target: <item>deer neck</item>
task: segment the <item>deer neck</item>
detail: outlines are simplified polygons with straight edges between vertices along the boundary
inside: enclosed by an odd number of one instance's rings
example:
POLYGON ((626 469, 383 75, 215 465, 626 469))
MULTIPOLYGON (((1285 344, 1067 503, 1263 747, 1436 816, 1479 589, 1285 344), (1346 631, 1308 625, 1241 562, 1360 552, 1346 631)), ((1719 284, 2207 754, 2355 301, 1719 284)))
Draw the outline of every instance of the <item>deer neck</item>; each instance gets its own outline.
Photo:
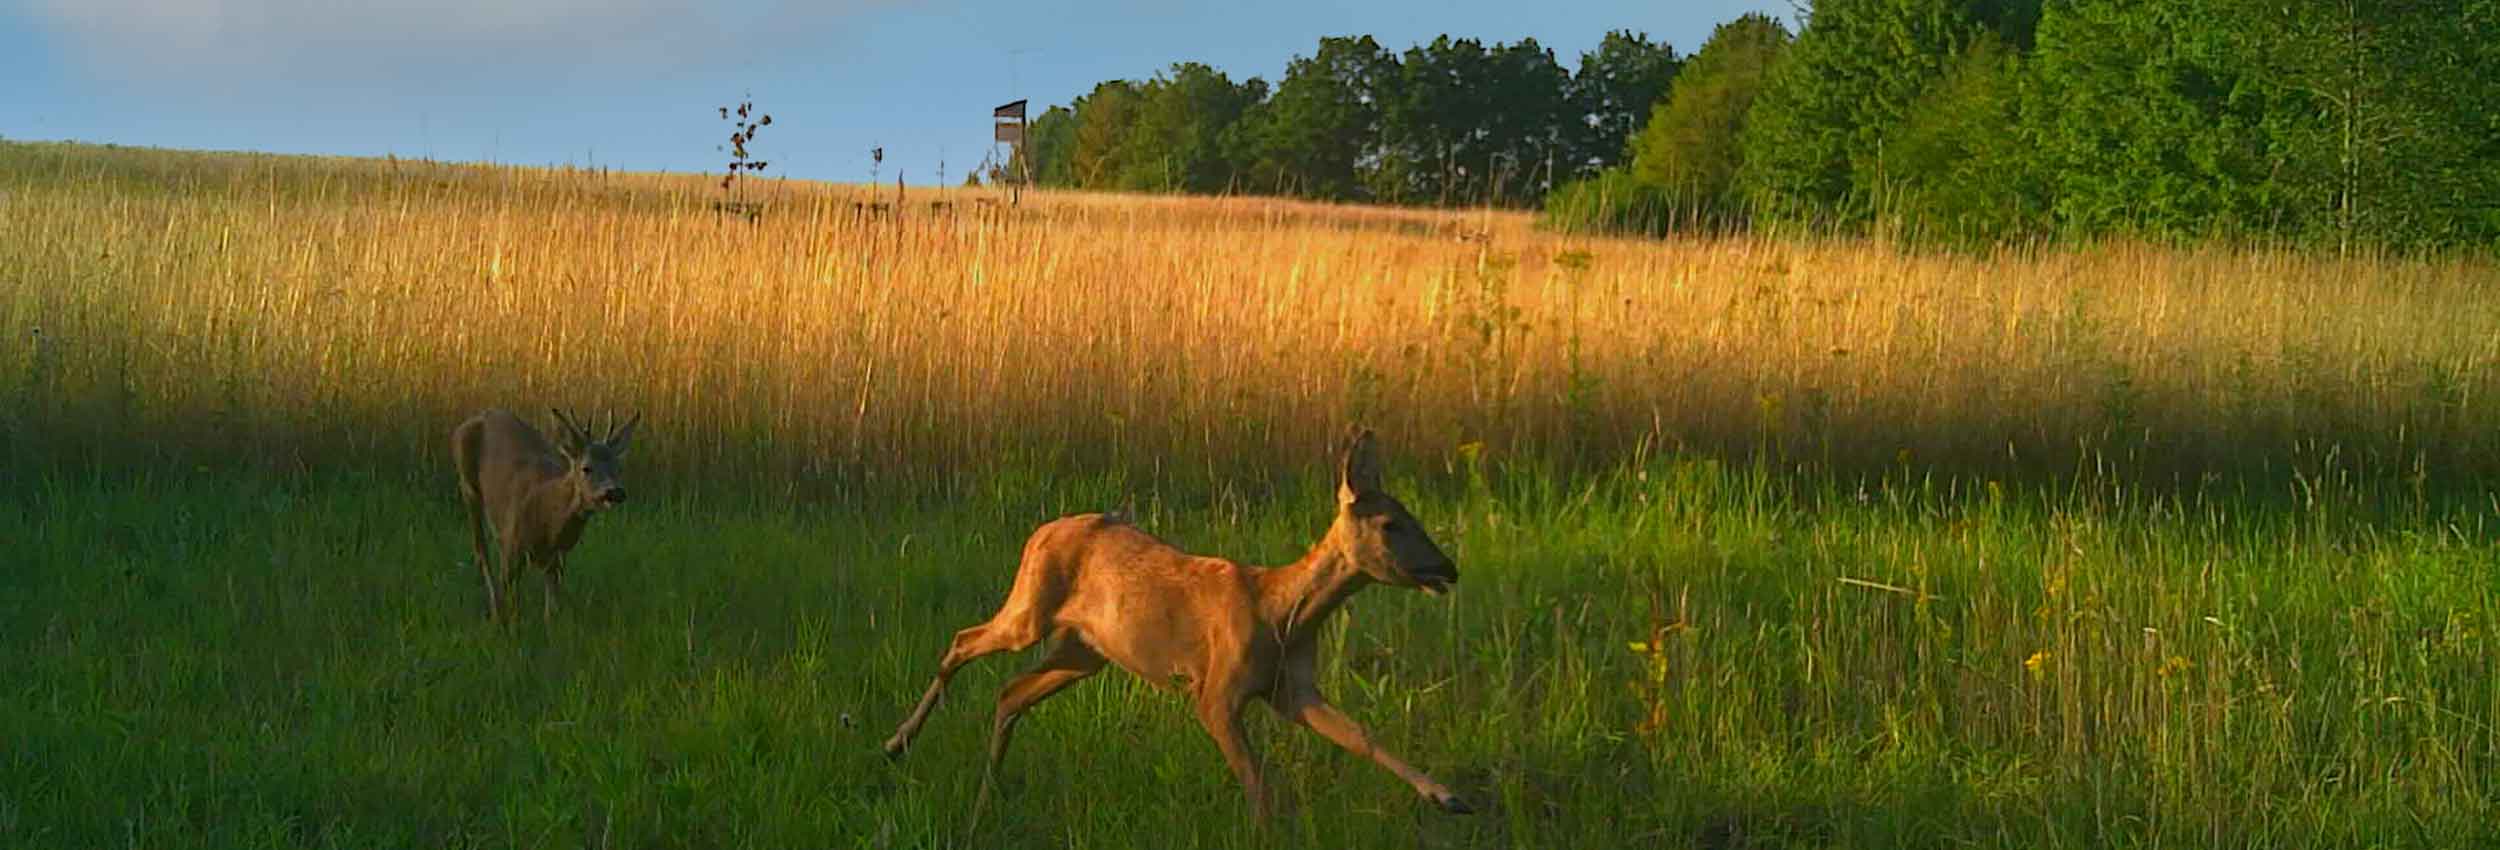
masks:
POLYGON ((1311 637, 1344 602, 1371 582, 1345 553, 1332 532, 1295 563, 1268 570, 1260 576, 1260 618, 1285 646, 1294 645, 1311 637))
POLYGON ((577 539, 592 513, 587 500, 569 476, 560 476, 541 482, 531 495, 529 509, 535 516, 536 524, 548 537, 548 542, 559 548, 568 548, 577 539))

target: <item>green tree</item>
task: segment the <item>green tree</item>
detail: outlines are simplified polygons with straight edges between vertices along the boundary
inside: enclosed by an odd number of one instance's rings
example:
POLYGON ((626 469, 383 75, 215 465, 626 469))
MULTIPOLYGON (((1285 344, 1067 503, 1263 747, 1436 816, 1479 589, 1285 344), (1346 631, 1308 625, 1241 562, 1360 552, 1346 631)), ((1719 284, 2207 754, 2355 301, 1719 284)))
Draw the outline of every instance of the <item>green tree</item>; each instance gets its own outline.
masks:
POLYGON ((1982 244, 2044 230, 2048 224, 2045 178, 2021 122, 2025 82, 2019 57, 1992 33, 1984 33, 1911 107, 1904 122, 1885 138, 1880 169, 1891 181, 1881 213, 1932 238, 1963 244, 1982 244))
POLYGON ((2267 137, 2270 211, 2280 233, 2348 246, 2358 242, 2418 244, 2479 240, 2490 231, 2478 224, 2500 177, 2491 156, 2490 108, 2499 85, 2488 64, 2477 64, 2500 38, 2487 15, 2492 3, 2467 0, 2335 0, 2291 5, 2238 0, 2218 0, 2230 16, 2223 56, 2248 74, 2235 99, 2262 106, 2259 122, 2267 137), (2477 28, 2476 6, 2486 11, 2477 28))
POLYGON ((1379 158, 1367 178, 1374 196, 1399 203, 1446 203, 1467 198, 1466 163, 1473 159, 1486 98, 1481 94, 1489 65, 1482 43, 1472 39, 1453 39, 1445 35, 1426 45, 1411 46, 1402 56, 1395 75, 1384 82, 1379 101, 1382 110, 1379 158))
POLYGON ((1739 140, 1748 114, 1768 72, 1792 39, 1780 22, 1762 14, 1748 14, 1719 26, 1680 71, 1665 101, 1656 104, 1652 118, 1630 144, 1631 174, 1641 182, 1663 191, 1680 215, 1718 219, 1738 212, 1733 183, 1743 159, 1739 140))
POLYGON ((1541 46, 1533 38, 1497 46, 1488 53, 1487 97, 1479 123, 1485 169, 1481 182, 1483 200, 1512 206, 1533 204, 1554 182, 1580 170, 1570 161, 1576 136, 1572 123, 1580 118, 1571 98, 1572 77, 1550 49, 1541 46))
POLYGON ((2272 230, 2297 225, 2281 221, 2275 131, 2268 131, 2268 94, 2242 59, 2247 35, 2234 31, 2254 23, 2204 0, 2092 0, 2052 5, 2041 22, 2034 68, 2041 96, 2030 122, 2049 170, 2054 212, 2060 225, 2081 233, 2133 231, 2195 237, 2272 230))
POLYGON ((1376 197, 1397 202, 1468 203, 1474 202, 1523 203, 1534 200, 1564 165, 1568 76, 1548 50, 1531 39, 1487 49, 1480 41, 1442 37, 1429 44, 1410 48, 1379 94, 1382 113, 1379 157, 1367 180, 1376 197))
POLYGON ((1822 220, 1845 225, 1863 223, 1871 217, 1886 178, 1880 167, 1883 140, 1905 120, 1928 86, 1985 31, 2015 7, 2010 4, 1945 0, 1820 0, 1785 58, 1772 69, 1746 123, 1741 142, 1745 157, 1737 179, 1756 211, 1784 220, 1822 220))
POLYGON ((1124 80, 1100 82, 1089 94, 1077 98, 1070 107, 1075 119, 1068 169, 1074 186, 1089 189, 1115 189, 1120 175, 1128 169, 1128 140, 1133 133, 1142 99, 1135 84, 1124 80))
POLYGON ((1025 143, 1017 149, 1016 159, 1006 172, 1015 179, 1030 179, 1037 185, 1055 187, 1073 187, 1078 185, 1074 170, 1073 155, 1076 142, 1077 119, 1075 110, 1062 106, 1053 106, 1031 121, 1026 131, 1025 143))
POLYGON ((1215 193, 1232 188, 1238 169, 1229 131, 1251 106, 1266 99, 1266 83, 1255 78, 1237 85, 1223 73, 1201 63, 1184 62, 1138 88, 1137 118, 1120 145, 1120 165, 1113 186, 1125 190, 1215 193))
POLYGON ((1261 191, 1328 199, 1358 198, 1365 195, 1360 169, 1375 147, 1381 126, 1377 91, 1384 76, 1396 73, 1396 59, 1369 36, 1323 38, 1314 56, 1294 58, 1271 98, 1246 116, 1242 128, 1247 184, 1261 191))
POLYGON ((1607 32, 1597 49, 1583 54, 1570 83, 1569 95, 1577 121, 1567 156, 1572 177, 1585 175, 1626 162, 1630 141, 1650 119, 1654 108, 1665 98, 1683 63, 1673 47, 1663 42, 1651 42, 1646 34, 1620 30, 1607 32))
POLYGON ((2451 30, 2435 23, 2411 29, 2409 41, 2420 48, 2420 78, 2443 83, 2429 86, 2425 103, 2441 117, 2455 150, 2433 177, 2442 185, 2425 186, 2425 193, 2436 197, 2432 231, 2445 243, 2500 248, 2500 75, 2491 70, 2500 67, 2500 0, 2465 0, 2457 2, 2451 30))

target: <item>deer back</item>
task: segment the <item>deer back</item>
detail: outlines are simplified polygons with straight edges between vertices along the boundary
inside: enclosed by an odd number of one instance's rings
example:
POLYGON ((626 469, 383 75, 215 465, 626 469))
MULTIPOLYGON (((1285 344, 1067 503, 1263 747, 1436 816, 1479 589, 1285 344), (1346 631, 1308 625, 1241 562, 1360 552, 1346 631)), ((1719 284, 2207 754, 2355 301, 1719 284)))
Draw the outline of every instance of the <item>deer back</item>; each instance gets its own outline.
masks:
POLYGON ((505 410, 491 409, 480 413, 475 420, 478 434, 473 473, 480 497, 490 516, 499 516, 518 504, 540 486, 563 478, 569 470, 564 455, 541 432, 526 421, 505 410))

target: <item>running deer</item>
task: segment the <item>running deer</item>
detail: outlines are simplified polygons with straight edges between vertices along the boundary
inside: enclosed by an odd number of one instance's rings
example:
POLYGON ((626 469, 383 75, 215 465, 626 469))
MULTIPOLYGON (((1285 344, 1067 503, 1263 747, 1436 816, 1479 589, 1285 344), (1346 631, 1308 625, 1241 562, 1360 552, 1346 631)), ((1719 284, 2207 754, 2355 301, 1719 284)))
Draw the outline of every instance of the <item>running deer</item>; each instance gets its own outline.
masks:
POLYGON ((995 710, 983 783, 971 817, 979 821, 1019 716, 1041 701, 1113 663, 1150 682, 1175 686, 1193 699, 1198 717, 1243 785, 1255 820, 1269 814, 1262 769, 1243 728, 1243 709, 1253 699, 1263 700, 1279 715, 1318 733, 1349 752, 1370 758, 1411 785, 1423 798, 1454 814, 1473 810, 1451 790, 1374 743, 1365 729, 1329 703, 1316 688, 1316 654, 1321 626, 1354 594, 1373 584, 1420 589, 1438 596, 1458 580, 1456 567, 1400 502, 1382 490, 1380 461, 1370 431, 1358 431, 1346 445, 1341 461, 1335 520, 1323 538, 1294 564, 1266 569, 1184 552, 1112 516, 1089 513, 1043 524, 1029 539, 1006 602, 988 622, 957 632, 924 696, 884 746, 889 757, 900 757, 942 696, 950 678, 966 663, 992 653, 1021 651, 1047 638, 1057 641, 1037 666, 1004 685, 995 710))
POLYGON ((523 562, 540 566, 545 580, 544 616, 553 619, 567 552, 576 544, 592 514, 625 501, 626 492, 619 479, 621 462, 641 415, 595 439, 561 410, 551 410, 564 435, 560 445, 551 445, 535 427, 508 411, 489 408, 461 424, 453 433, 453 453, 470 519, 478 568, 485 583, 490 619, 500 620, 508 610, 515 571, 523 562), (499 562, 489 559, 488 542, 490 527, 500 555, 499 562))

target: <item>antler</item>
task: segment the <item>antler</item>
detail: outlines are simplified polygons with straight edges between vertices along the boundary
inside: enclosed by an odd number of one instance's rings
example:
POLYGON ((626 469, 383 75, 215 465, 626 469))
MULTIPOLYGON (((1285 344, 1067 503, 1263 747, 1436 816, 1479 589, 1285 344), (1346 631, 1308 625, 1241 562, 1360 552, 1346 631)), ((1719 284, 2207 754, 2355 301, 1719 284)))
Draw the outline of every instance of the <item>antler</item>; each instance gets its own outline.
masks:
POLYGON ((567 439, 575 446, 585 445, 590 442, 588 432, 580 426, 560 408, 550 407, 551 411, 561 427, 565 430, 567 439))

